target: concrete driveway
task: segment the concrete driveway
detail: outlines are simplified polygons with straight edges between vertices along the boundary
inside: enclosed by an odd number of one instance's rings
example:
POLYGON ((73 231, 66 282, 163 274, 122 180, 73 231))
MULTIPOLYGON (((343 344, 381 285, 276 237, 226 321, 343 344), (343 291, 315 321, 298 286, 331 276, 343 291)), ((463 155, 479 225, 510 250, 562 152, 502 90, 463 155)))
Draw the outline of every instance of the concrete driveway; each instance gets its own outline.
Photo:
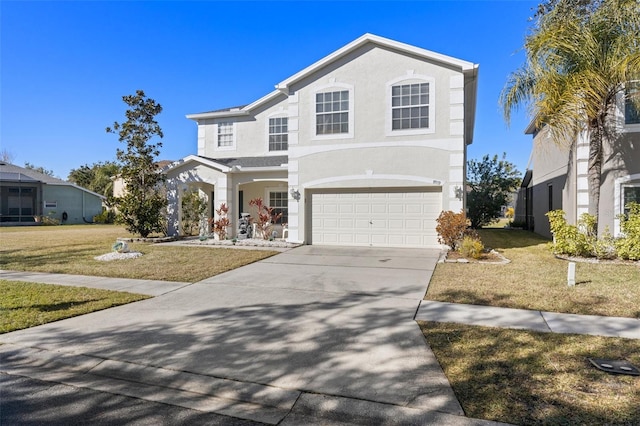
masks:
POLYGON ((355 423, 384 423, 390 418, 409 424, 468 424, 446 379, 413 318, 426 289, 438 257, 438 250, 302 246, 256 263, 205 280, 152 299, 0 336, 0 370, 8 373, 273 424, 298 424, 317 417, 355 423))

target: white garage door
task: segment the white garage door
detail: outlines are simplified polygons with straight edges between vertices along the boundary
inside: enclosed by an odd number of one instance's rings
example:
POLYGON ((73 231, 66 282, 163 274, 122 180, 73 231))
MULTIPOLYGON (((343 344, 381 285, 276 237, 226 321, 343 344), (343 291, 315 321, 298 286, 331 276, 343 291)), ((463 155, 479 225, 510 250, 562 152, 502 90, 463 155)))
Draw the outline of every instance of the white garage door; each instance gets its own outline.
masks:
POLYGON ((441 210, 441 192, 401 192, 356 192, 316 193, 312 194, 312 244, 325 245, 344 245, 394 247, 421 247, 437 245, 436 220, 441 210))

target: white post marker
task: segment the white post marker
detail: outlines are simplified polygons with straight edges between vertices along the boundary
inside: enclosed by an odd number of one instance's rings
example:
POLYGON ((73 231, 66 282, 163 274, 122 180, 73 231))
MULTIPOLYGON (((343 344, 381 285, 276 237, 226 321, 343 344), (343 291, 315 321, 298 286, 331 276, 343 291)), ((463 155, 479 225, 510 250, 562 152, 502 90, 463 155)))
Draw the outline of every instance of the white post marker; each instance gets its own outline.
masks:
POLYGON ((568 265, 568 271, 567 278, 568 286, 571 287, 575 286, 576 282, 575 278, 576 268, 576 263, 574 262, 569 262, 568 265))

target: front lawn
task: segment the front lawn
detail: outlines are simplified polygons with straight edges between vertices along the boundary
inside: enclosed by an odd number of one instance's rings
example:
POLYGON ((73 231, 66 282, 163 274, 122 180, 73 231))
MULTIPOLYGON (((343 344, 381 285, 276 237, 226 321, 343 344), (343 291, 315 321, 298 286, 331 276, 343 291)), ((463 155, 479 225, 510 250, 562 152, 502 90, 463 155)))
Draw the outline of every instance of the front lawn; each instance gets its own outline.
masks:
POLYGON ((507 264, 449 263, 438 264, 432 277, 425 299, 448 302, 506 307, 568 313, 640 318, 640 263, 576 263, 576 287, 567 287, 567 261, 555 258, 548 246, 549 241, 529 231, 498 229, 483 229, 479 232, 485 246, 493 248, 512 262, 507 264))
POLYGON ((106 262, 96 261, 94 257, 111 252, 112 246, 118 237, 132 237, 123 227, 112 225, 64 225, 60 226, 0 227, 0 238, 2 242, 0 249, 0 269, 19 271, 31 271, 125 278, 147 279, 184 282, 195 282, 271 256, 277 253, 273 251, 243 250, 194 246, 167 246, 150 243, 129 243, 130 250, 142 252, 143 256, 139 258, 106 262))
POLYGON ((608 374, 593 367, 587 358, 598 358, 627 361, 640 368, 640 340, 538 332, 420 321, 419 325, 447 377, 467 416, 519 425, 543 424, 550 425, 638 425, 640 421, 640 377, 636 376, 608 374))
POLYGON ((149 296, 129 293, 87 288, 30 283, 17 281, 0 280, 0 333, 4 333, 35 326, 132 302, 148 298, 149 296))

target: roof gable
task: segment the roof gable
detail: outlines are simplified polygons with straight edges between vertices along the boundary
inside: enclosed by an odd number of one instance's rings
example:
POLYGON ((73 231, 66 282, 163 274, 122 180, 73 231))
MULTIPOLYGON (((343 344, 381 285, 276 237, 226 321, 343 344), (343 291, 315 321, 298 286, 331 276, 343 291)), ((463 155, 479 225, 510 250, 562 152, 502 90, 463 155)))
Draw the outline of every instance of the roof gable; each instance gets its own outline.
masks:
MULTIPOLYGON (((185 117, 194 120, 248 115, 254 109, 282 94, 288 95, 289 89, 295 83, 330 65, 361 47, 371 43, 378 46, 397 51, 403 54, 408 54, 460 70, 471 82, 470 91, 473 97, 471 104, 475 105, 475 96, 478 65, 473 63, 448 56, 382 37, 367 33, 286 79, 276 85, 276 90, 250 104, 240 108, 230 108, 202 113, 190 114, 185 117)), ((473 123, 473 118, 469 121, 473 123)))

